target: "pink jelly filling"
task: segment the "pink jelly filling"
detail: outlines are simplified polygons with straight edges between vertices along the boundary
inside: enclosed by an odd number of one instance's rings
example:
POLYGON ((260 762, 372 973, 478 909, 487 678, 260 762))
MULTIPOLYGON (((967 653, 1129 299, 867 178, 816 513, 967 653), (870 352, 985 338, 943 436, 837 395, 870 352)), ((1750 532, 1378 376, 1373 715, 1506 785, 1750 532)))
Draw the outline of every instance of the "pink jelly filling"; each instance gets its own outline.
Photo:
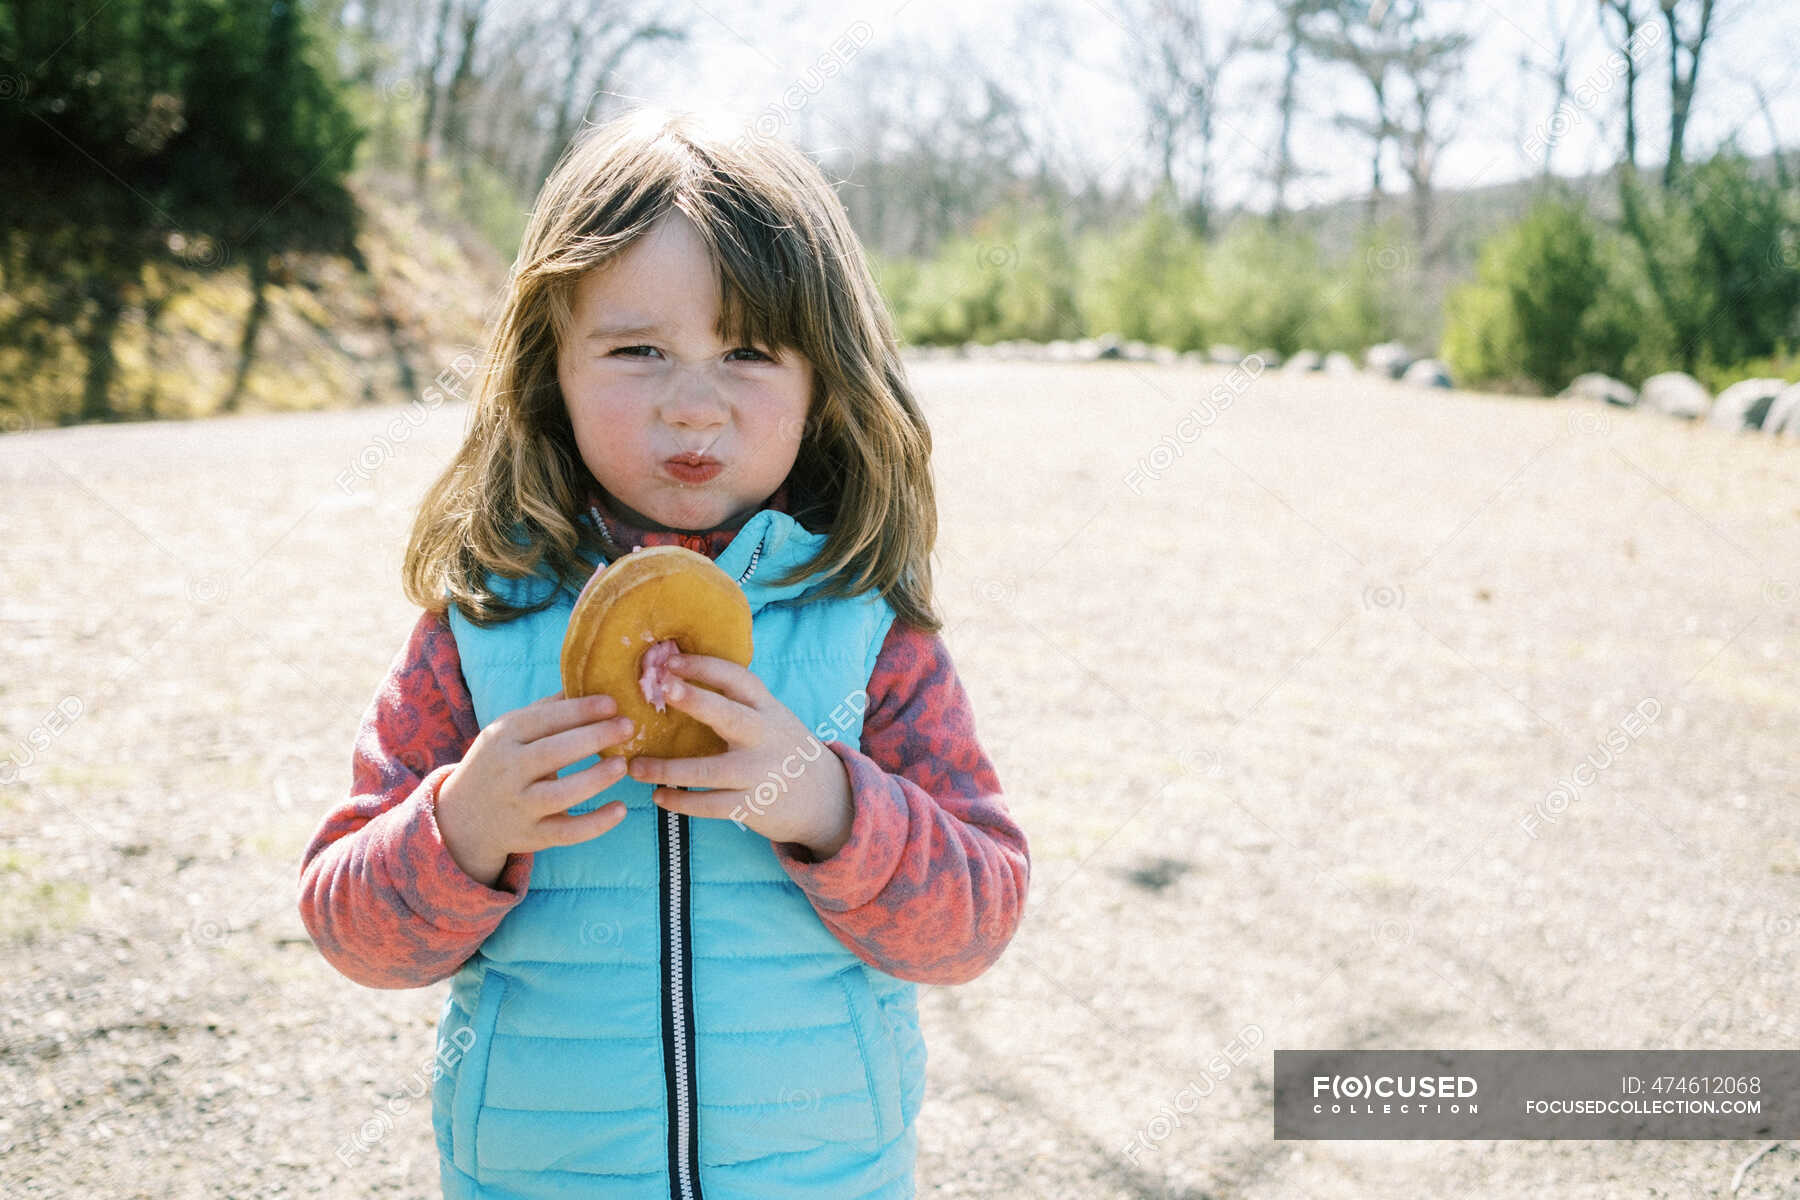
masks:
POLYGON ((667 660, 679 652, 679 647, 673 639, 653 643, 643 654, 640 660, 640 689, 643 696, 659 713, 665 711, 665 690, 672 677, 666 665, 667 660))

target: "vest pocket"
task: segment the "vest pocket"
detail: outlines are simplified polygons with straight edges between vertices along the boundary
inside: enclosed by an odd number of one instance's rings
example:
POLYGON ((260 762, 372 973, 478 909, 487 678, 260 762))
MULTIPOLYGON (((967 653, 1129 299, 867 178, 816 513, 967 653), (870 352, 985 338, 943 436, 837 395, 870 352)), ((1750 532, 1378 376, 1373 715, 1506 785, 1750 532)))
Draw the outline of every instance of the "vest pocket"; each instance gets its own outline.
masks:
POLYGON ((866 1077, 875 1128, 872 1147, 881 1147, 901 1132, 901 1085, 898 1049, 893 1034, 868 982, 863 966, 857 963, 838 972, 837 977, 844 991, 866 1077))
POLYGON ((451 1104, 451 1118, 453 1159, 457 1169, 472 1177, 480 1179, 476 1157, 476 1124, 486 1087, 486 1080, 498 1009, 507 984, 506 976, 490 968, 483 976, 476 1006, 470 1025, 474 1039, 460 1065, 451 1104))

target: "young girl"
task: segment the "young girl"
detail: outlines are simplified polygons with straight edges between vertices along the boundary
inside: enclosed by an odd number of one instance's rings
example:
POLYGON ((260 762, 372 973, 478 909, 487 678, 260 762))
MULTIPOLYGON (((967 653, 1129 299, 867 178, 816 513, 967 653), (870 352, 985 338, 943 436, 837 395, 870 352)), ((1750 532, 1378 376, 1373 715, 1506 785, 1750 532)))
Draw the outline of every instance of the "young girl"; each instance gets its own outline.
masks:
MULTIPOLYGON (((933 612, 929 557, 936 531, 928 429, 904 377, 890 321, 838 199, 811 160, 779 142, 727 132, 692 114, 641 109, 594 130, 558 164, 530 218, 460 452, 424 497, 405 556, 406 595, 425 610, 366 712, 353 754, 353 795, 329 813, 303 855, 300 912, 320 951, 343 974, 369 987, 416 987, 451 978, 438 1030, 432 1117, 446 1197, 910 1197, 926 1061, 915 985, 966 983, 995 962, 1020 921, 1029 875, 1028 841, 1009 815, 933 612), (597 756, 631 733, 611 698, 560 695, 559 650, 576 593, 598 567, 640 547, 669 543, 704 552, 741 584, 754 614, 752 664, 681 654, 667 702, 714 728, 729 749, 685 761, 597 756)), ((338 1151, 348 1164, 370 1148, 350 1139, 338 1151)))

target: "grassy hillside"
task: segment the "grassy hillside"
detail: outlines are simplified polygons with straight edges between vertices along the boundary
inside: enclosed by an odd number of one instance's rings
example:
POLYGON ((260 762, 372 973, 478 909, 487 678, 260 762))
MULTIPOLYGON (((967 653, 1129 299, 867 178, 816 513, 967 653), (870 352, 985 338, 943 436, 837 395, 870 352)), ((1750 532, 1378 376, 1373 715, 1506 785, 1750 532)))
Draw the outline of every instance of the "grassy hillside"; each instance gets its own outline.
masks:
MULTIPOLYGON (((265 298, 267 306, 239 395, 237 411, 299 410, 400 402, 414 397, 460 353, 475 350, 504 284, 508 263, 461 221, 427 209, 397 178, 371 172, 348 180, 363 215, 351 257, 287 252, 273 264, 265 298)), ((252 299, 247 268, 226 248, 191 251, 192 267, 164 260, 148 264, 122 315, 113 343, 117 369, 108 391, 111 407, 123 419, 192 418, 218 414, 244 359, 242 341, 252 299)), ((0 341, 0 426, 8 430, 70 422, 79 410, 87 364, 78 320, 52 321, 34 315, 46 307, 43 291, 15 270, 0 293, 0 326, 11 334, 0 341)))

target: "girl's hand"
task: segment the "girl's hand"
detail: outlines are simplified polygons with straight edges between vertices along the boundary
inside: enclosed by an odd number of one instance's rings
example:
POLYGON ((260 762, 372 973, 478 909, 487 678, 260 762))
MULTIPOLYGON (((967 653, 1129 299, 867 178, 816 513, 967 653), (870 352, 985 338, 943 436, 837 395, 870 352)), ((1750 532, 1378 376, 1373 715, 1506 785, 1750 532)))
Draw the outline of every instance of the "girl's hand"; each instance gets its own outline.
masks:
POLYGON ((440 789, 436 808, 440 835, 454 862, 473 878, 491 888, 499 879, 509 855, 585 841, 611 830, 625 816, 625 805, 618 800, 577 816, 564 812, 623 778, 624 756, 604 758, 596 765, 559 779, 557 771, 631 737, 632 721, 616 715, 616 701, 605 695, 568 699, 560 692, 503 715, 482 729, 440 789))
POLYGON ((656 787, 652 799, 663 808, 690 816, 733 819, 775 842, 791 842, 807 846, 816 861, 831 857, 848 840, 854 811, 848 775, 843 764, 750 670, 727 659, 682 653, 667 660, 668 671, 682 678, 664 689, 668 704, 711 727, 729 746, 723 754, 677 759, 631 757, 630 773, 634 779, 671 786, 656 787), (680 786, 716 789, 710 794, 680 792, 680 786))

